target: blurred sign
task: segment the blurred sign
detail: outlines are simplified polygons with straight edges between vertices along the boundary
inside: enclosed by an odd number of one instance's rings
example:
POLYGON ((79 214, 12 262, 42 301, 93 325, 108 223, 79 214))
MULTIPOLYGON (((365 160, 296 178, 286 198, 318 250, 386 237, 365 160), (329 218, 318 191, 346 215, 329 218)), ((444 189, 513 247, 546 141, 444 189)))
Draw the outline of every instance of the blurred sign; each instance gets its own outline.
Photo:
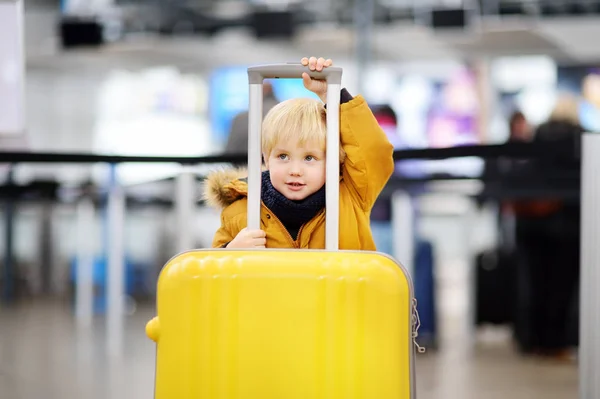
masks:
MULTIPOLYGON (((206 115, 206 86, 204 81, 199 75, 185 74, 172 67, 155 67, 136 72, 124 71, 113 71, 100 88, 97 113, 98 119, 95 127, 94 150, 99 153, 108 154, 146 156, 201 156, 215 152, 210 137, 210 129, 206 115)), ((148 164, 126 164, 119 167, 119 181, 125 184, 158 179, 176 174, 180 165, 148 164)))
POLYGON ((0 1, 0 135, 16 135, 24 133, 25 128, 24 113, 24 74, 23 27, 23 14, 22 1, 0 1))

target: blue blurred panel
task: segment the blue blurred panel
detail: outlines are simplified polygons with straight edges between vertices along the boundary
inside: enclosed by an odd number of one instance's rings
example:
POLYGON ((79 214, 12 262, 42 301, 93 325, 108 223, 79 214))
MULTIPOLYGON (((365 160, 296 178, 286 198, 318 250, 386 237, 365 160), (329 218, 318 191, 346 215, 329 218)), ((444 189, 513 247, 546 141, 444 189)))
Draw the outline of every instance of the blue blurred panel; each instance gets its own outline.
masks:
POLYGON ((234 66, 215 69, 210 79, 209 99, 210 109, 210 117, 213 139, 218 143, 225 143, 228 135, 232 120, 240 112, 247 111, 248 107, 249 95, 247 72, 247 66, 234 66))
POLYGON ((582 100, 579 105, 579 117, 583 128, 590 132, 600 133, 600 109, 598 108, 588 101, 582 100))
MULTIPOLYGON (((217 143, 224 144, 227 140, 232 121, 237 114, 248 110, 249 94, 247 72, 247 66, 228 66, 215 69, 210 78, 210 91, 209 95, 210 105, 210 117, 213 139, 217 143)), ((305 97, 318 99, 317 95, 305 89, 301 79, 271 79, 273 90, 276 98, 281 101, 293 98, 305 97)))
POLYGON ((304 87, 302 79, 273 79, 269 81, 272 83, 272 84, 275 97, 281 101, 284 101, 293 98, 311 98, 318 99, 319 97, 314 93, 309 91, 304 87))

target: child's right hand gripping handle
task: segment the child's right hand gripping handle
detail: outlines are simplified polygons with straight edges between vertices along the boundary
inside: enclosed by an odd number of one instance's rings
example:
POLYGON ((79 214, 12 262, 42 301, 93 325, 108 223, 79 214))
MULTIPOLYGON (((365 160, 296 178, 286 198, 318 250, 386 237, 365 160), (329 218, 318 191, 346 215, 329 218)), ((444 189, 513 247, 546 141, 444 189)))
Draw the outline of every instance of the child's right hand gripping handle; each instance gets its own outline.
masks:
POLYGON ((247 223, 248 229, 260 229, 260 221, 261 163, 261 135, 263 95, 263 80, 275 78, 301 78, 304 72, 308 73, 311 78, 328 80, 327 103, 327 123, 328 133, 327 137, 326 182, 326 250, 337 250, 339 237, 339 110, 342 70, 340 67, 328 67, 319 72, 313 71, 300 63, 280 63, 254 66, 248 68, 248 74, 250 90, 248 128, 248 210, 247 223))
POLYGON ((341 85, 342 69, 343 68, 331 66, 326 68, 319 72, 317 71, 311 71, 308 67, 303 65, 300 63, 279 63, 275 64, 270 64, 254 66, 248 68, 249 84, 262 84, 264 79, 283 78, 293 79, 296 78, 301 78, 304 72, 308 73, 311 78, 327 80, 328 84, 336 84, 341 85))

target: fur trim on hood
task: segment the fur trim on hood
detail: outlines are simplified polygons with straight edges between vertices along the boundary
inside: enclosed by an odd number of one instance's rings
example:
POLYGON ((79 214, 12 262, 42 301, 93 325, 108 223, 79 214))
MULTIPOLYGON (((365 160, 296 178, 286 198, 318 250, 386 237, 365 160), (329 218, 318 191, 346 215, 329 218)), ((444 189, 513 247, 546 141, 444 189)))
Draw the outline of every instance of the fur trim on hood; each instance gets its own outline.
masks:
POLYGON ((204 185, 204 193, 203 198, 209 206, 222 209, 230 205, 237 200, 247 196, 247 180, 248 172, 246 168, 238 168, 234 169, 228 169, 215 171, 210 173, 205 180, 204 185))

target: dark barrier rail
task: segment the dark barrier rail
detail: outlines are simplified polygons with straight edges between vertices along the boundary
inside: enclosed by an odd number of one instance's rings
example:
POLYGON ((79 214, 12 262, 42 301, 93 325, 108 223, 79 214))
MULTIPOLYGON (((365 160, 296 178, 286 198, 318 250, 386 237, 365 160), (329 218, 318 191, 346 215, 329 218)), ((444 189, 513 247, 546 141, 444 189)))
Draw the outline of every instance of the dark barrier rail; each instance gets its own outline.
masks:
MULTIPOLYGON (((444 148, 432 148, 399 150, 394 152, 394 159, 398 161, 411 160, 427 160, 431 161, 465 157, 478 157, 490 162, 498 158, 540 160, 550 164, 557 163, 557 167, 522 171, 518 173, 484 173, 480 176, 472 177, 436 173, 418 177, 407 177, 396 173, 390 180, 381 195, 384 199, 399 189, 418 190, 425 184, 433 181, 478 180, 485 183, 485 190, 480 194, 482 198, 504 199, 547 195, 555 197, 578 198, 579 192, 580 171, 578 166, 579 148, 552 143, 511 143, 496 145, 475 145, 444 148), (562 160, 576 160, 574 168, 573 162, 565 169, 562 160)), ((86 153, 1 152, 0 152, 0 162, 14 165, 34 163, 83 164, 96 163, 116 164, 127 163, 172 163, 184 165, 195 165, 215 163, 228 163, 243 166, 247 159, 245 154, 219 154, 197 157, 146 156, 110 155, 86 153)), ((33 182, 24 186, 15 185, 10 179, 6 184, 0 187, 0 198, 25 200, 43 197, 48 199, 57 198, 59 191, 59 182, 33 182)), ((150 199, 146 198, 138 203, 169 205, 172 201, 161 199, 150 199)), ((136 198, 129 198, 127 203, 136 204, 136 198)), ((196 178, 200 183, 205 177, 197 174, 196 178)))
MULTIPOLYGON (((394 160, 438 160, 465 157, 477 157, 488 159, 504 157, 509 158, 543 158, 547 159, 571 157, 578 154, 579 149, 559 144, 547 143, 511 143, 495 145, 475 145, 441 148, 433 148, 398 150, 394 152, 394 160)), ((75 153, 14 152, 0 152, 0 163, 108 163, 112 164, 125 163, 177 163, 187 165, 209 163, 246 163, 246 154, 219 154, 197 157, 134 156, 75 153)))

